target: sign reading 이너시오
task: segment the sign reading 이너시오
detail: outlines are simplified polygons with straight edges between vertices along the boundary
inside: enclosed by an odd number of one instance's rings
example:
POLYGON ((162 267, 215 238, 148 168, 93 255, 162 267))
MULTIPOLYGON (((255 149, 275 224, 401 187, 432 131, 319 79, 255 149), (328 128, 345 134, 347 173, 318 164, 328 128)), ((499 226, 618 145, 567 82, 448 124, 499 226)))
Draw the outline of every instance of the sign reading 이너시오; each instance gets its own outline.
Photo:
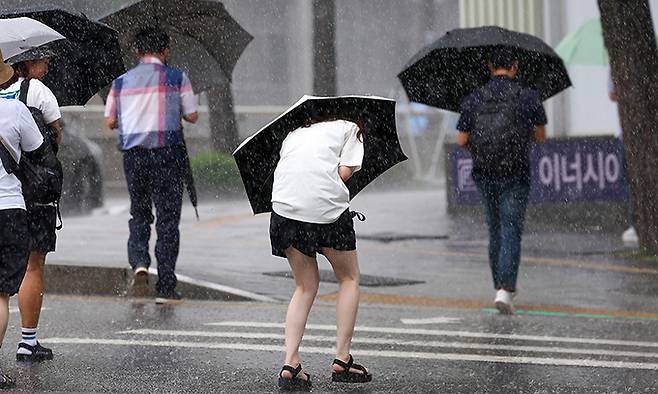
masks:
MULTIPOLYGON (((530 154, 531 176, 531 187, 529 199, 530 203, 556 202, 565 203, 602 200, 609 201, 624 201, 628 199, 628 188, 624 178, 623 147, 621 141, 615 138, 581 138, 548 142, 544 144, 534 145, 530 154)), ((471 175, 472 167, 472 160, 469 152, 456 146, 450 154, 450 159, 453 184, 449 186, 454 188, 457 204, 477 204, 480 200, 478 191, 471 175)))

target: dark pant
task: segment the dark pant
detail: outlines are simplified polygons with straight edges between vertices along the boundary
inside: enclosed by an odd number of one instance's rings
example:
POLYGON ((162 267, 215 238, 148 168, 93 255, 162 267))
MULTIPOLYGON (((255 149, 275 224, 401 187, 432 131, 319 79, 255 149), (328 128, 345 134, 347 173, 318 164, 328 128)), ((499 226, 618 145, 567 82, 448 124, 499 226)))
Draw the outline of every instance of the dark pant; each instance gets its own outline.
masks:
POLYGON ((131 218, 129 222, 130 235, 128 241, 128 256, 130 265, 134 268, 141 266, 149 268, 151 261, 149 250, 149 242, 153 220, 152 206, 155 205, 157 221, 156 226, 157 238, 155 252, 158 265, 158 273, 159 279, 155 289, 160 292, 170 292, 176 287, 175 265, 179 251, 179 225, 181 212, 183 188, 182 173, 182 151, 180 146, 154 149, 132 149, 124 152, 124 169, 131 201, 131 218))
POLYGON ((480 192, 488 226, 490 238, 489 243, 489 261, 495 289, 504 289, 510 291, 515 291, 520 258, 522 233, 529 192, 529 185, 525 182, 501 180, 479 179, 476 184, 480 192))

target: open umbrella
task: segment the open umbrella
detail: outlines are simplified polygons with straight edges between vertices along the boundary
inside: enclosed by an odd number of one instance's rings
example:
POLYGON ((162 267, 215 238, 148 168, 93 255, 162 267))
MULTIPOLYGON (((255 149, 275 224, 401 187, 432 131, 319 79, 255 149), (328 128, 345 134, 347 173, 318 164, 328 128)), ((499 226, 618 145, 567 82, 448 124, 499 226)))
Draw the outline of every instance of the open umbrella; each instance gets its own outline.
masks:
POLYGON ((556 53, 562 58, 567 65, 600 65, 604 66, 608 64, 608 55, 603 41, 602 30, 599 18, 593 18, 582 25, 576 30, 565 36, 555 49, 556 53))
POLYGON ((217 86, 227 86, 231 80, 234 67, 242 53, 253 37, 235 21, 220 2, 195 0, 143 0, 108 13, 99 19, 120 31, 120 38, 125 64, 132 65, 136 62, 133 44, 135 33, 141 29, 149 27, 158 27, 167 32, 171 39, 169 64, 186 71, 196 91, 201 92, 217 86))
POLYGON ((462 99, 469 93, 487 83, 490 78, 490 73, 487 66, 488 59, 493 50, 503 47, 512 48, 517 56, 519 63, 519 72, 517 78, 523 85, 536 89, 543 101, 572 85, 563 62, 553 49, 537 37, 494 26, 486 26, 477 28, 454 29, 423 49, 414 56, 406 67, 398 76, 410 100, 436 107, 458 112, 462 99))
POLYGON ((25 17, 17 17, 19 18, 0 19, 0 49, 6 59, 19 55, 32 49, 54 41, 65 39, 65 37, 48 26, 36 20, 25 17))
POLYGON ((402 151, 396 131, 395 108, 395 100, 371 96, 352 96, 326 97, 304 96, 295 104, 271 122, 240 144, 233 154, 238 167, 254 214, 262 213, 271 211, 271 196, 273 184, 273 174, 278 162, 281 145, 288 133, 302 126, 310 111, 337 118, 355 122, 361 121, 365 124, 364 143, 364 157, 361 170, 355 173, 346 183, 352 198, 377 177, 396 164, 407 159, 402 151))
MULTIPOLYGON (((0 18, 28 17, 41 22, 65 36, 67 40, 58 41, 39 47, 49 49, 54 55, 49 58, 49 71, 43 81, 52 91, 57 98, 60 106, 83 105, 101 89, 109 84, 118 76, 125 72, 118 42, 118 33, 108 26, 91 20, 82 14, 74 13, 58 8, 42 6, 26 9, 7 11, 0 14, 0 18)), ((20 58, 7 58, 9 63, 20 61, 20 58)))

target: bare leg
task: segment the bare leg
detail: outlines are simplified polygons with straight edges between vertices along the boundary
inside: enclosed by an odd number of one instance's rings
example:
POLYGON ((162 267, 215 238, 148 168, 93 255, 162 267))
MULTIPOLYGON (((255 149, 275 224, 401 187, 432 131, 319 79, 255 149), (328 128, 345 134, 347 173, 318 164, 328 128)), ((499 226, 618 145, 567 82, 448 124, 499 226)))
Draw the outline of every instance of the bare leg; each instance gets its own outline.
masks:
POLYGON ((9 294, 0 293, 0 345, 2 344, 6 331, 8 323, 9 313, 9 306, 8 308, 9 300, 9 294))
MULTIPOLYGON (((285 331, 285 343, 286 349, 285 364, 295 367, 300 363, 300 359, 298 350, 304 333, 306 322, 317 293, 319 285, 319 273, 316 259, 305 255, 293 247, 289 247, 285 252, 293 273, 296 287, 288 308, 286 316, 285 331)), ((284 371, 282 375, 285 378, 292 378, 290 372, 284 371)), ((301 373, 297 376, 302 379, 306 378, 305 373, 301 373)))
POLYGON ((27 270, 18 293, 18 303, 21 317, 22 327, 27 328, 37 328, 39 321, 43 298, 44 267, 46 258, 46 255, 38 252, 30 252, 27 270))
MULTIPOLYGON (((336 307, 336 323, 337 327, 336 338, 336 358, 347 362, 349 359, 350 350, 358 308, 360 295, 359 284, 360 274, 357 255, 356 251, 340 251, 329 248, 323 248, 322 251, 332 265, 339 288, 336 307)), ((338 372, 344 370, 339 366, 333 364, 333 369, 338 372)), ((362 372, 352 368, 352 372, 362 372)))

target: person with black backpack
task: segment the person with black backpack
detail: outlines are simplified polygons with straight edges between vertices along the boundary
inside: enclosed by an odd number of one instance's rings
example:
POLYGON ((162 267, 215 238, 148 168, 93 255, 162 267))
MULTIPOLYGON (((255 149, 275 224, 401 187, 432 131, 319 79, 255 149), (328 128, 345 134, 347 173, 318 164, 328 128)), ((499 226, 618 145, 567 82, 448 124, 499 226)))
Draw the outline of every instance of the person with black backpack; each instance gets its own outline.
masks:
POLYGON ((61 115, 57 99, 49 88, 39 80, 48 73, 48 59, 53 53, 42 48, 34 48, 10 59, 18 78, 10 87, 0 91, 0 97, 20 100, 28 107, 48 146, 50 152, 49 159, 51 165, 46 166, 53 171, 45 173, 51 184, 48 188, 34 188, 36 182, 22 179, 24 196, 26 201, 30 252, 28 267, 18 295, 18 302, 21 318, 22 338, 18 346, 16 357, 19 361, 37 362, 54 358, 51 349, 42 346, 37 339, 37 331, 43 299, 44 285, 44 267, 47 253, 55 251, 57 222, 59 215, 58 204, 61 193, 62 177, 61 165, 55 156, 62 138, 60 122, 61 115))
POLYGON ((497 309, 503 314, 513 314, 512 299, 517 293, 516 285, 520 259, 522 233, 530 186, 530 170, 529 153, 533 142, 544 142, 547 119, 539 94, 534 90, 523 86, 515 79, 518 72, 519 63, 512 49, 501 47, 493 51, 488 64, 492 77, 486 85, 474 91, 463 100, 460 111, 461 115, 458 124, 458 144, 471 152, 473 160, 472 175, 481 196, 489 232, 489 261, 496 293, 494 301, 497 309))
MULTIPOLYGON (((41 161, 42 152, 46 145, 40 132, 28 109, 19 101, 0 99, 0 345, 4 339, 9 317, 9 297, 17 293, 26 272, 29 251, 26 206, 22 192, 22 181, 13 173, 22 162, 29 157, 34 161, 41 161)), ((2 61, 2 54, 0 51, 0 90, 15 82, 14 70, 2 61)), ((0 372, 0 390, 15 387, 14 379, 0 372)))

